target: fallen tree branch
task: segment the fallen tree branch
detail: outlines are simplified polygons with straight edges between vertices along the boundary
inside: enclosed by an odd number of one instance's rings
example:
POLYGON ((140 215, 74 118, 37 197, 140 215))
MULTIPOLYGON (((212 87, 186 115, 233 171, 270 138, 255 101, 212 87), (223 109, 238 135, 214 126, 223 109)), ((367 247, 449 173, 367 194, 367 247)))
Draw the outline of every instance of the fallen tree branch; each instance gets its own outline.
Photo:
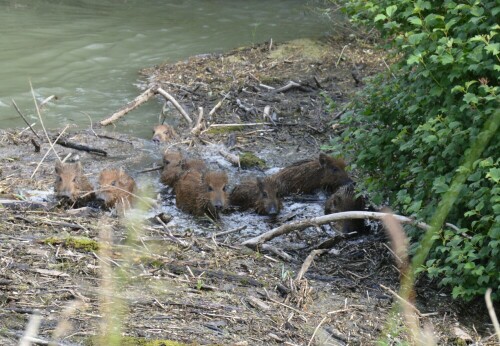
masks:
POLYGON ((176 100, 173 96, 160 87, 156 88, 156 92, 160 94, 170 101, 183 116, 188 122, 190 125, 193 121, 192 120, 187 113, 183 108, 176 100))
POLYGON ((155 95, 154 87, 149 88, 126 105, 106 119, 100 121, 100 125, 104 126, 108 125, 114 122, 132 110, 136 108, 146 102, 155 95))
POLYGON ((103 156, 107 156, 107 152, 103 150, 89 147, 84 145, 73 143, 60 138, 58 138, 53 142, 55 143, 65 147, 73 149, 92 153, 103 156))
POLYGON ((335 221, 350 219, 376 219, 380 220, 388 215, 392 215, 396 219, 402 223, 408 223, 413 224, 422 229, 427 230, 430 226, 422 222, 418 222, 410 218, 403 216, 386 213, 361 211, 349 211, 321 216, 282 225, 258 236, 247 240, 241 244, 251 248, 255 248, 263 243, 281 235, 289 233, 296 230, 303 230, 312 226, 317 226, 335 221))

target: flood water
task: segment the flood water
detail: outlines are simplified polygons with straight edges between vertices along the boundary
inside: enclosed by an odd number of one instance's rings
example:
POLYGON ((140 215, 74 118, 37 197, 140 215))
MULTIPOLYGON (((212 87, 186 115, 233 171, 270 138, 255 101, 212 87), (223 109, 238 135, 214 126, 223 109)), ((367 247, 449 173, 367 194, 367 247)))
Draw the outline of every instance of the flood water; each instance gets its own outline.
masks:
MULTIPOLYGON (((38 102, 54 94, 59 98, 43 109, 43 119, 46 127, 59 127, 69 124, 88 127, 91 119, 96 122, 108 116, 138 95, 141 81, 137 70, 167 61, 173 62, 198 54, 227 51, 232 48, 267 41, 272 38, 275 43, 302 37, 317 37, 325 34, 329 28, 328 22, 308 10, 308 1, 297 0, 264 1, 204 0, 65 0, 0 0, 0 128, 25 127, 24 123, 12 106, 12 98, 32 123, 37 121, 30 86, 31 81, 38 102)), ((149 136, 151 126, 157 122, 161 107, 157 102, 150 102, 130 114, 118 124, 117 130, 141 136, 149 136)))

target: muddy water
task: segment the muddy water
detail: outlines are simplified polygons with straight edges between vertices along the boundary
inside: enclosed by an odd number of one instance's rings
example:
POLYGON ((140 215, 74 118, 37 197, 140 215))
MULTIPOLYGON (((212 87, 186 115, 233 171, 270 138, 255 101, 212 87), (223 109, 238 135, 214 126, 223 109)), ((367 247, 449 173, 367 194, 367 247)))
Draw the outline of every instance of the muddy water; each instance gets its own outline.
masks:
MULTIPOLYGON (((29 81, 33 84, 36 98, 40 101, 54 94, 59 98, 43 110, 44 121, 48 127, 60 127, 69 124, 88 126, 90 117, 95 122, 107 116, 135 97, 138 93, 137 84, 141 82, 137 73, 139 69, 168 61, 172 62, 197 54, 226 51, 231 48, 265 41, 271 38, 276 42, 302 37, 314 37, 324 34, 328 29, 328 24, 306 9, 307 2, 300 0, 266 1, 254 0, 239 1, 225 0, 208 1, 198 0, 175 1, 163 0, 150 0, 146 2, 137 0, 76 0, 72 1, 38 0, 0 0, 0 128, 20 127, 24 124, 11 105, 11 99, 15 100, 25 115, 33 122, 37 121, 34 110, 29 81)), ((153 101, 127 116, 126 120, 119 124, 117 130, 143 136, 150 135, 150 125, 157 122, 160 106, 153 101)))

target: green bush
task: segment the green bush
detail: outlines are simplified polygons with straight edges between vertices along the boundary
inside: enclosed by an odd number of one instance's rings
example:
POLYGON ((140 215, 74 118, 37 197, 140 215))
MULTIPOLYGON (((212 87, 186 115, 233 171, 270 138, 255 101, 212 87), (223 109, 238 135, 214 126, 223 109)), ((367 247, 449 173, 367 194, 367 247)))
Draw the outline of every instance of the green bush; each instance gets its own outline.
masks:
MULTIPOLYGON (((352 20, 367 25, 375 25, 397 62, 391 67, 391 71, 374 78, 352 104, 352 108, 343 120, 348 126, 343 135, 332 142, 330 147, 338 151, 355 153, 354 167, 368 176, 363 185, 370 193, 375 203, 385 202, 403 213, 425 220, 429 220, 457 171, 465 169, 461 164, 488 119, 494 117, 499 123, 500 37, 500 4, 496 1, 378 1, 346 0, 345 7, 352 20)), ((468 299, 484 293, 487 287, 492 287, 498 300, 500 289, 500 139, 497 132, 471 170, 446 221, 456 225, 460 230, 443 229, 435 240, 424 270, 432 277, 440 278, 442 284, 453 287, 453 296, 468 299)), ((414 240, 419 239, 419 233, 413 229, 411 234, 414 240)))

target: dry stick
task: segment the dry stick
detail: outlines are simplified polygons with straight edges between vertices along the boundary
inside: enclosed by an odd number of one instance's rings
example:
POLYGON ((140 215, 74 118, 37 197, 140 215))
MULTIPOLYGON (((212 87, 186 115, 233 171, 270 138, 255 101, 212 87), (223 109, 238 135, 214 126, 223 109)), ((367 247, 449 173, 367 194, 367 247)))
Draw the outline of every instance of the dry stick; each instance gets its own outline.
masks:
MULTIPOLYGON (((60 161, 60 159, 55 150, 52 143, 51 144, 51 148, 49 148, 41 160, 38 164, 36 168, 30 177, 30 179, 32 179, 36 173, 42 163, 48 155, 52 149, 54 151, 59 159, 60 161)), ((69 126, 70 125, 66 125, 66 127, 61 131, 60 135, 56 138, 56 142, 62 136, 69 126)))
POLYGON ((21 112, 16 103, 12 98, 11 100, 17 112, 28 126, 35 135, 41 142, 42 140, 43 139, 39 136, 28 122, 24 116, 21 112))
POLYGON ((239 156, 233 154, 228 152, 225 150, 221 149, 218 153, 231 163, 236 166, 240 168, 241 168, 239 156))
POLYGON ((109 125, 125 115, 132 110, 143 104, 156 94, 153 87, 147 89, 133 100, 116 112, 109 117, 99 122, 103 126, 109 125))
POLYGON ((216 104, 208 114, 209 118, 215 113, 215 111, 221 107, 223 102, 229 95, 229 93, 225 94, 227 95, 224 95, 223 99, 216 104))
POLYGON ((297 87, 301 87, 301 84, 297 83, 293 81, 289 81, 288 84, 280 88, 273 90, 274 93, 284 92, 292 88, 297 87))
POLYGON ((326 321, 327 317, 326 315, 320 322, 316 328, 315 329, 311 337, 309 342, 308 342, 307 346, 310 346, 312 343, 317 332, 323 323, 326 321))
POLYGON ((201 132, 202 133, 204 133, 208 131, 212 128, 217 128, 234 127, 238 128, 239 127, 248 127, 266 125, 273 125, 272 123, 264 122, 262 123, 241 123, 221 124, 212 124, 206 129, 201 132))
MULTIPOLYGON (((321 216, 282 225, 258 236, 247 240, 241 244, 253 248, 278 236, 289 233, 295 230, 302 230, 312 226, 317 226, 334 221, 349 219, 382 219, 388 215, 388 213, 361 211, 349 211, 321 216)), ((418 227, 427 230, 430 226, 422 222, 418 222, 410 218, 404 216, 389 214, 401 222, 414 224, 418 227)))
POLYGON ((24 334, 19 342, 19 346, 30 346, 31 344, 32 338, 35 338, 38 333, 38 330, 41 322, 42 316, 38 313, 34 313, 31 317, 29 321, 24 334))
POLYGON ((224 235, 226 235, 232 233, 238 232, 246 229, 247 227, 247 225, 243 225, 243 226, 238 227, 234 229, 226 231, 216 233, 214 236, 214 237, 218 237, 224 235))
POLYGON ((163 96, 172 103, 183 116, 188 122, 190 125, 192 122, 192 120, 187 113, 182 107, 175 99, 175 98, 163 89, 160 87, 158 87, 155 91, 163 96))
POLYGON ((322 249, 318 250, 313 250, 308 256, 304 262, 300 270, 295 279, 296 282, 300 281, 309 268, 313 261, 315 256, 318 255, 322 254, 330 250, 328 249, 322 249))
POLYGON ((60 161, 60 158, 54 148, 54 144, 52 143, 44 125, 36 99, 32 85, 31 80, 29 82, 33 99, 35 104, 36 111, 42 127, 50 146, 56 155, 56 156, 60 161))
POLYGON ((182 240, 179 239, 174 236, 171 231, 167 226, 161 219, 160 217, 156 216, 155 219, 162 225, 164 229, 167 233, 167 237, 173 241, 174 242, 184 247, 188 247, 190 246, 189 242, 182 240))
POLYGON ((347 49, 348 45, 345 45, 342 50, 336 63, 335 65, 336 69, 342 57, 343 53, 346 47, 347 49))
POLYGON ((491 296, 492 289, 488 288, 485 294, 485 299, 488 311, 494 327, 497 337, 500 343, 500 325, 498 320, 492 303, 491 296))
POLYGON ((203 126, 203 121, 204 117, 203 112, 203 107, 199 107, 198 109, 199 113, 197 121, 194 127, 192 128, 191 133, 192 134, 195 136, 199 136, 202 130, 203 126))
POLYGON ((388 291, 389 292, 396 298, 405 306, 409 308, 414 312, 420 317, 422 316, 422 315, 418 309, 412 304, 399 295, 394 291, 388 287, 385 286, 381 284, 379 284, 380 287, 388 291))
POLYGON ((40 103, 39 108, 42 109, 44 105, 45 105, 53 99, 56 98, 56 95, 52 95, 46 98, 40 103))

